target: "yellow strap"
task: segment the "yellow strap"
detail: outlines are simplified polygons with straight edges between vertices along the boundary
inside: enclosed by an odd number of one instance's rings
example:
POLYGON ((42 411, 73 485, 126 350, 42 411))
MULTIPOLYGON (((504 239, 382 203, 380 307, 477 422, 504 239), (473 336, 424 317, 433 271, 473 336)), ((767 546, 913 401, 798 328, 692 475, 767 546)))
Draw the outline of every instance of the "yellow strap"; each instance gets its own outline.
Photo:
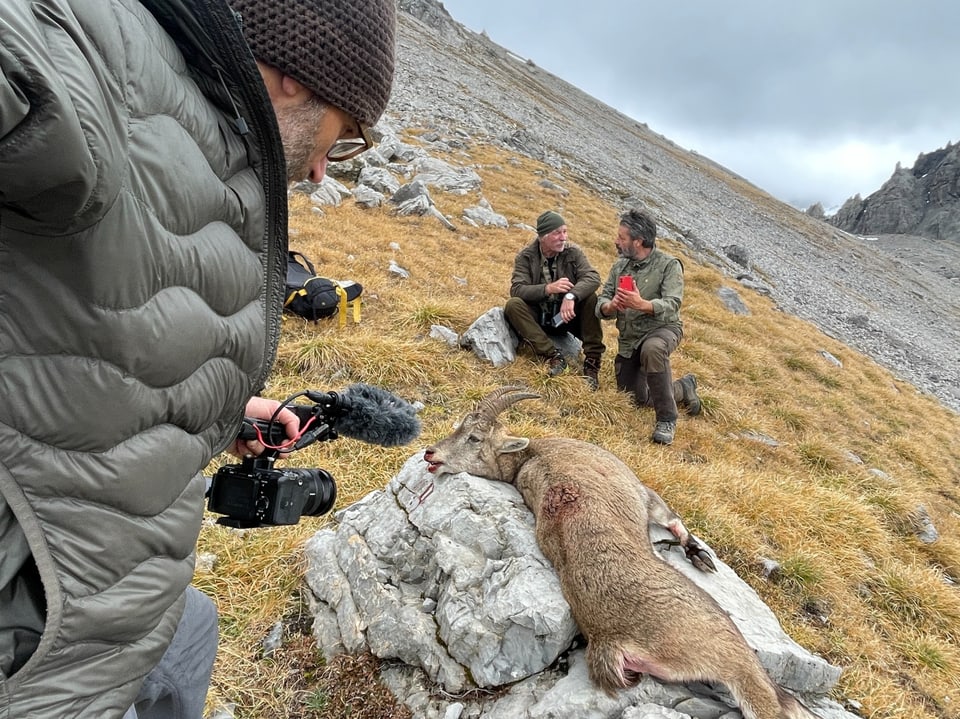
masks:
POLYGON ((288 306, 293 300, 297 296, 303 296, 307 294, 305 289, 299 289, 289 294, 284 303, 284 307, 288 306))
POLYGON ((339 299, 339 326, 343 328, 346 324, 347 312, 347 298, 345 290, 338 284, 334 282, 335 290, 339 299))

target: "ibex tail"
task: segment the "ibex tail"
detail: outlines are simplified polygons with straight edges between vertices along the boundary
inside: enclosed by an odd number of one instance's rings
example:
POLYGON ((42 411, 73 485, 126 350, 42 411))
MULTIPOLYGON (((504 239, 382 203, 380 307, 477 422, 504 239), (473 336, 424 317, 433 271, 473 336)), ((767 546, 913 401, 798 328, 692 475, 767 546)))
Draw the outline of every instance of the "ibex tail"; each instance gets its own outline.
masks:
POLYGON ((594 683, 610 695, 614 695, 617 690, 634 686, 638 683, 640 677, 638 672, 627 669, 622 643, 590 639, 586 651, 586 659, 590 676, 594 683))

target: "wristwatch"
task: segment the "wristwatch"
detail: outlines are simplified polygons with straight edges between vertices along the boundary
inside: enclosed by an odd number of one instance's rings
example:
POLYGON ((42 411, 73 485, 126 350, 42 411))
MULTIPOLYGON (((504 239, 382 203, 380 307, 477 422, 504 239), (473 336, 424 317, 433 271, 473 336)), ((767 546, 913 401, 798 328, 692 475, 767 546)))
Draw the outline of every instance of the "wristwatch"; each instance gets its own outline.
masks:
POLYGON ((564 300, 574 300, 575 302, 576 297, 572 292, 569 292, 564 295, 564 300))

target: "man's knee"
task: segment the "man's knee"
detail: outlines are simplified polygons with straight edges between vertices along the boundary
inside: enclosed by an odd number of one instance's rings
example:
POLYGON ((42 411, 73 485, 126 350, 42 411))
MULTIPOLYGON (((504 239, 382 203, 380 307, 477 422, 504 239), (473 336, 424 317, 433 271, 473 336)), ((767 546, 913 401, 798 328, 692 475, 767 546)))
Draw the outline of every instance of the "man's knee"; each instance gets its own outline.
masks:
POLYGON ((666 371, 669 362, 669 358, 672 348, 668 342, 664 339, 659 337, 650 337, 644 341, 640 348, 640 353, 641 363, 645 372, 652 373, 666 371))
POLYGON ((504 307, 504 313, 509 321, 518 320, 522 321, 534 319, 532 310, 528 304, 522 299, 515 297, 510 297, 507 301, 504 307))
POLYGON ((535 309, 521 299, 512 296, 507 301, 504 308, 504 314, 507 322, 521 340, 531 342, 536 346, 546 346, 549 341, 535 314, 535 309))

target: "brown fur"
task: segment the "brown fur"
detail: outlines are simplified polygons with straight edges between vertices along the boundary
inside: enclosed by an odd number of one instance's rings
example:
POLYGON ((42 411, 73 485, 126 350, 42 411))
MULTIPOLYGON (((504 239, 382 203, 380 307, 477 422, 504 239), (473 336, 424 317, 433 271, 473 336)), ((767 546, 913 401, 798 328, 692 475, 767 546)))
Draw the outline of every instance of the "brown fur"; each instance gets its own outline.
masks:
POLYGON ((705 551, 688 532, 680 519, 655 492, 644 486, 630 469, 611 453, 585 442, 563 438, 528 440, 508 435, 494 417, 503 408, 495 405, 468 415, 453 434, 427 450, 424 457, 435 474, 463 472, 515 484, 535 516, 537 540, 545 556, 553 563, 576 622, 588 641, 586 654, 591 678, 608 693, 636 684, 643 672, 668 682, 715 681, 723 683, 738 702, 745 719, 815 719, 815 715, 771 680, 731 619, 714 599, 657 555, 649 539, 648 526, 651 522, 670 529, 697 565, 705 551))

